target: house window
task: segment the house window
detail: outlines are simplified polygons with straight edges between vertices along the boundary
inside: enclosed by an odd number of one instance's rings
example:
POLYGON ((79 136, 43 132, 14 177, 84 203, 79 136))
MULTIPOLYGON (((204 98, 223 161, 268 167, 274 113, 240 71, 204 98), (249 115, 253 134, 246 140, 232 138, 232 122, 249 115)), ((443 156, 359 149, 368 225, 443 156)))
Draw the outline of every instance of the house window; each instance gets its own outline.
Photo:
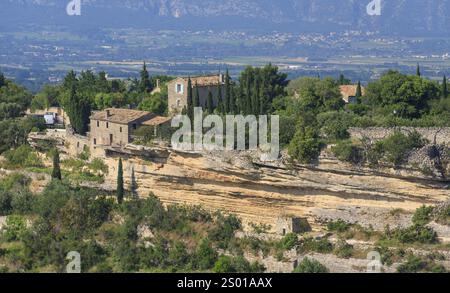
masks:
POLYGON ((100 124, 98 120, 97 123, 97 127, 100 127, 100 124))
POLYGON ((109 124, 110 123, 106 122, 106 128, 109 128, 109 124))
POLYGON ((96 138, 95 137, 93 141, 95 146, 97 143, 96 138))
POLYGON ((133 129, 136 130, 137 128, 137 124, 133 124, 133 129))
POLYGON ((183 84, 176 84, 176 89, 175 89, 177 94, 183 94, 184 90, 184 88, 183 84))
POLYGON ((122 127, 120 127, 120 133, 122 133, 122 127))
POLYGON ((113 134, 110 134, 110 144, 113 144, 113 134))

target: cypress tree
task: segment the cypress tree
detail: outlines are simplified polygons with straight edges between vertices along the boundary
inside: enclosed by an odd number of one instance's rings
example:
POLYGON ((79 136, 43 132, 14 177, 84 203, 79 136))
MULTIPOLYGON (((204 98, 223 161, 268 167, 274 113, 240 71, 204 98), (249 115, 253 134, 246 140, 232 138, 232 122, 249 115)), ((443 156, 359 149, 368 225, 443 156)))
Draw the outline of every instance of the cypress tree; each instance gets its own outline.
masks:
POLYGON ((193 105, 194 109, 195 107, 199 107, 201 106, 200 103, 200 97, 198 85, 196 82, 195 88, 195 92, 193 105))
POLYGON ((253 89, 252 98, 252 109, 251 114, 256 115, 260 114, 259 113, 260 107, 259 108, 260 102, 259 91, 258 82, 255 82, 253 89))
POLYGON ((145 93, 145 92, 149 92, 152 90, 151 85, 150 77, 148 71, 147 72, 146 62, 144 61, 143 67, 140 73, 140 77, 141 79, 139 84, 140 88, 140 92, 145 93))
POLYGON ((421 65, 417 64, 416 71, 416 75, 419 77, 421 77, 421 73, 420 66, 421 65))
POLYGON ((189 76, 188 80, 187 91, 187 114, 188 116, 192 121, 193 117, 194 110, 193 99, 192 82, 189 76))
POLYGON ((89 121, 90 121, 91 107, 90 100, 84 97, 80 97, 77 93, 74 86, 72 86, 70 94, 68 100, 65 104, 64 110, 65 110, 70 120, 70 123, 73 129, 76 133, 81 135, 85 135, 88 129, 89 121))
POLYGON ((213 96, 211 91, 209 91, 207 101, 207 109, 209 114, 212 114, 214 111, 213 96))
POLYGON ((59 152, 56 148, 53 157, 53 165, 52 178, 55 179, 60 180, 62 179, 60 165, 60 157, 59 152))
POLYGON ((6 80, 4 75, 1 71, 0 74, 0 88, 4 86, 6 84, 6 80))
POLYGON ((227 113, 231 112, 231 104, 230 106, 231 100, 231 91, 230 78, 228 69, 227 69, 225 77, 225 101, 224 106, 226 114, 227 113))
POLYGON ((252 97, 251 84, 251 80, 250 73, 249 76, 247 78, 246 88, 245 103, 245 111, 244 109, 245 114, 250 114, 252 110, 252 97))
POLYGON ((124 186, 123 171, 123 167, 122 160, 120 157, 118 165, 117 185, 117 200, 119 204, 122 204, 124 196, 124 186))
POLYGON ((357 85, 356 92, 356 98, 361 98, 362 96, 362 90, 361 83, 359 80, 357 85))
POLYGON ((442 96, 443 98, 447 98, 448 94, 447 79, 445 75, 444 75, 443 79, 442 88, 442 96))
POLYGON ((226 106, 223 99, 222 89, 222 85, 219 85, 218 89, 217 98, 218 103, 221 107, 220 108, 220 113, 226 113, 226 106))
POLYGON ((236 96, 235 90, 234 88, 230 88, 230 92, 229 107, 229 112, 232 114, 236 114, 236 107, 235 94, 236 96))

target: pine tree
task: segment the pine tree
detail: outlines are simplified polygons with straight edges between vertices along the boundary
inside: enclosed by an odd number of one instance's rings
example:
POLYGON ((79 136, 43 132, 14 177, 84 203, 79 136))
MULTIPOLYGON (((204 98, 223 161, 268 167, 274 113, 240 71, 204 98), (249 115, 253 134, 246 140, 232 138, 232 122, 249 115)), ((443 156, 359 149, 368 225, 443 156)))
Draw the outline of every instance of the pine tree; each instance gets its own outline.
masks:
POLYGON ((207 101, 207 106, 208 114, 212 114, 214 111, 213 96, 211 91, 209 91, 207 101))
POLYGON ((447 79, 445 75, 444 75, 443 79, 442 88, 442 98, 447 98, 448 94, 447 79))
POLYGON ((144 93, 146 92, 150 92, 152 89, 152 87, 149 74, 147 70, 146 62, 144 61, 143 67, 140 73, 140 81, 139 85, 140 87, 140 92, 144 93))
POLYGON ((60 180, 62 179, 60 165, 60 157, 59 152, 56 148, 53 157, 53 165, 52 178, 55 179, 60 180))
POLYGON ((193 99, 192 82, 189 76, 188 80, 187 91, 187 114, 188 116, 192 121, 193 117, 194 110, 193 99))
POLYGON ((4 75, 1 71, 0 74, 0 88, 4 86, 6 84, 6 80, 4 75))
POLYGON ((194 109, 196 107, 201 107, 200 100, 199 88, 197 82, 195 85, 195 93, 194 98, 193 105, 194 109))
POLYGON ((123 171, 123 167, 122 160, 120 157, 118 165, 117 185, 117 200, 119 204, 122 204, 124 196, 124 186, 123 171))
POLYGON ((416 71, 416 75, 419 77, 421 77, 421 73, 420 66, 421 65, 417 64, 416 71))
POLYGON ((231 104, 230 106, 231 100, 231 89, 230 78, 228 68, 225 75, 225 99, 224 106, 226 114, 231 112, 231 104))

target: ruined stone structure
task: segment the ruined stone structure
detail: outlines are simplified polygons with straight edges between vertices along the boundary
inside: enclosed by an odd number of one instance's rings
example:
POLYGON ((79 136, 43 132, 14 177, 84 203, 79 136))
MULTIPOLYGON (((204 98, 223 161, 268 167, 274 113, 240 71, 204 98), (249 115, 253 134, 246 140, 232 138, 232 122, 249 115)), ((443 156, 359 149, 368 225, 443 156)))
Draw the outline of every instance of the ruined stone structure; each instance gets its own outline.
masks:
POLYGON ((311 231, 311 228, 307 220, 308 219, 295 217, 283 216, 285 217, 280 217, 277 219, 276 226, 276 233, 283 236, 289 233, 294 233, 298 234, 306 232, 311 231))
MULTIPOLYGON (((213 97, 213 104, 215 108, 219 101, 218 96, 219 92, 219 88, 222 88, 222 95, 221 99, 223 99, 224 93, 224 77, 221 73, 216 75, 206 76, 190 77, 193 90, 193 98, 195 95, 195 89, 198 88, 201 106, 206 107, 209 92, 211 92, 213 97)), ((177 114, 181 113, 184 107, 187 107, 188 87, 188 83, 189 77, 179 77, 168 83, 168 105, 170 114, 177 114)))

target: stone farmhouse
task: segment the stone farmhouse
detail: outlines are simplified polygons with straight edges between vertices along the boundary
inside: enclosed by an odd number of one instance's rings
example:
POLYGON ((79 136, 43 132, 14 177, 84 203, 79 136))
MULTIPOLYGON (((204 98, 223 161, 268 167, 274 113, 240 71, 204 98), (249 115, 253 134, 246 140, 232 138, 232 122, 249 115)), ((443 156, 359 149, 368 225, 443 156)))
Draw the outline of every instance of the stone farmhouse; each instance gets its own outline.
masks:
MULTIPOLYGON (((216 108, 219 102, 218 98, 219 88, 222 88, 222 98, 223 100, 225 80, 223 74, 218 74, 214 75, 190 77, 193 90, 193 95, 195 95, 195 89, 198 87, 201 106, 206 107, 209 92, 211 92, 213 97, 213 103, 216 108)), ((189 77, 179 77, 168 83, 168 101, 169 113, 172 115, 182 113, 183 108, 187 106, 188 88, 188 83, 189 77)))
POLYGON ((123 147, 132 142, 132 137, 133 131, 137 130, 140 126, 149 126, 154 127, 156 136, 158 127, 161 127, 170 123, 170 118, 158 116, 149 112, 128 109, 110 108, 103 111, 95 112, 90 118, 90 128, 89 139, 92 147, 123 147))
MULTIPOLYGON (((358 102, 356 97, 357 89, 357 85, 341 85, 340 88, 341 94, 346 104, 355 104, 358 102)), ((361 90, 363 97, 365 94, 365 88, 361 86, 361 90)))

